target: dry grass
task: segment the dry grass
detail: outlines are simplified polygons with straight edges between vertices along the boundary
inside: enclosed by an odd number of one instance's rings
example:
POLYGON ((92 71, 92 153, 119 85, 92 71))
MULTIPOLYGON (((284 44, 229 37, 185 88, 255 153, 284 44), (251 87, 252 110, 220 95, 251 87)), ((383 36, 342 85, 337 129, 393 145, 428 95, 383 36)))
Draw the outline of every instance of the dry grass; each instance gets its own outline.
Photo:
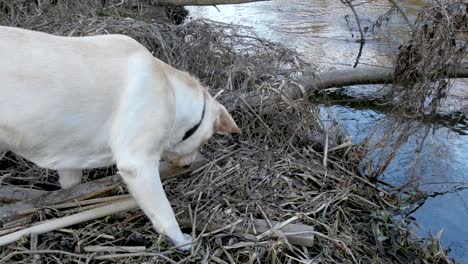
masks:
MULTIPOLYGON (((178 68, 186 70, 199 77, 203 83, 209 86, 212 94, 221 93, 219 98, 233 114, 243 132, 242 136, 234 138, 216 136, 201 152, 212 162, 194 173, 166 181, 165 189, 179 218, 191 219, 185 230, 200 238, 191 253, 185 254, 169 248, 166 238, 157 235, 144 215, 139 211, 123 213, 39 236, 35 253, 30 252, 32 236, 0 250, 0 262, 43 263, 129 263, 137 262, 166 263, 323 263, 409 263, 419 261, 445 263, 445 255, 437 240, 417 240, 406 227, 407 218, 399 222, 391 216, 400 212, 401 202, 396 194, 388 193, 369 180, 357 166, 363 154, 361 148, 354 146, 330 152, 324 158, 327 141, 331 148, 339 142, 330 132, 330 140, 324 140, 323 128, 317 116, 317 110, 304 100, 288 101, 281 99, 248 106, 238 95, 251 91, 262 93, 273 93, 288 80, 288 73, 308 67, 297 58, 295 53, 278 45, 260 39, 247 29, 208 21, 200 20, 177 26, 169 22, 164 10, 123 6, 104 8, 95 5, 96 1, 88 1, 76 6, 70 1, 41 1, 42 7, 21 0, 12 1, 0 0, 0 10, 9 10, 1 24, 17 25, 62 35, 86 35, 120 33, 132 36, 149 48, 158 57, 178 68), (315 227, 315 244, 308 248, 291 245, 278 230, 274 236, 257 237, 253 235, 233 233, 228 229, 216 233, 202 235, 191 227, 213 223, 224 227, 240 219, 250 221, 255 218, 283 221, 297 216, 301 222, 315 227), (146 246, 145 253, 86 252, 85 246, 146 246), (145 13, 160 14, 157 18, 150 19, 145 13), (130 12, 134 19, 126 18, 130 12)), ((55 172, 40 169, 9 153, 0 164, 2 183, 48 190, 58 189, 55 172)), ((67 214, 62 210, 46 209, 34 214, 20 225, 67 214)), ((87 171, 87 180, 114 174, 115 168, 87 171)))
POLYGON ((430 118, 441 112, 439 109, 441 100, 445 98, 450 87, 449 73, 468 56, 468 41, 462 37, 468 33, 468 4, 459 2, 449 2, 428 8, 420 13, 416 22, 417 28, 413 33, 413 38, 406 44, 400 47, 400 51, 396 64, 396 83, 393 95, 402 103, 398 110, 403 115, 411 118, 422 115, 426 118, 430 118))
MULTIPOLYGON (((468 33, 468 4, 458 1, 435 1, 432 6, 420 11, 416 21, 415 28, 409 41, 400 47, 400 53, 396 56, 395 77, 392 92, 391 101, 386 103, 393 106, 384 125, 376 128, 376 134, 370 133, 369 139, 370 153, 379 160, 374 160, 374 170, 366 172, 376 177, 384 172, 391 162, 399 149, 411 139, 415 140, 419 147, 423 146, 425 138, 439 127, 438 123, 434 122, 443 111, 441 111, 442 103, 449 93, 453 80, 447 77, 455 69, 455 65, 461 64, 468 56, 468 42, 466 37, 468 33)), ((418 153, 414 154, 418 159, 418 153)), ((413 177, 408 184, 412 183, 413 177)))

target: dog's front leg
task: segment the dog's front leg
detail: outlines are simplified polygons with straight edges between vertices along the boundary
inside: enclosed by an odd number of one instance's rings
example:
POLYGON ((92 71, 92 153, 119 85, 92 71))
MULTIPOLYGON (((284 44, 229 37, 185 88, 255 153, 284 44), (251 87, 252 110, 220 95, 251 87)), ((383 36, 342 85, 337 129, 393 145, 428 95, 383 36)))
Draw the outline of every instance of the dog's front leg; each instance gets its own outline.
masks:
POLYGON ((191 237, 182 233, 177 222, 173 211, 162 186, 159 173, 158 166, 154 160, 153 160, 130 167, 117 164, 120 173, 130 192, 146 215, 149 217, 153 225, 158 233, 168 236, 179 249, 184 250, 189 250, 191 247, 191 237))

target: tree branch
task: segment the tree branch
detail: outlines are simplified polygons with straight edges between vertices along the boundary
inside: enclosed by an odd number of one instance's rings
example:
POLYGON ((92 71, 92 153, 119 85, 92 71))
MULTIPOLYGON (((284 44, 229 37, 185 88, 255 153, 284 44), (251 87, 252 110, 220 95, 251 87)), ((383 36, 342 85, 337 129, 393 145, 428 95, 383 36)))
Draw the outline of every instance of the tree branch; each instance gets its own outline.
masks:
POLYGON ((387 1, 391 2, 394 6, 399 12, 403 17, 410 28, 412 32, 413 30, 414 32, 414 26, 410 21, 406 14, 400 6, 395 0, 389 0, 387 1))
MULTIPOLYGON (((302 98, 306 94, 314 91, 323 90, 329 88, 357 85, 386 84, 393 83, 394 77, 394 69, 387 68, 365 67, 359 68, 341 70, 337 70, 322 72, 314 74, 309 74, 302 77, 297 81, 303 88, 303 90, 294 85, 285 85, 280 94, 292 100, 302 98)), ((456 67, 448 75, 449 78, 468 78, 468 61, 456 67)), ((257 94, 252 93, 243 96, 250 105, 259 105, 261 102, 273 98, 269 97, 262 97, 257 94)), ((271 96, 279 96, 277 93, 271 96)))
POLYGON ((0 202, 11 201, 15 201, 28 200, 36 198, 48 192, 45 191, 25 188, 14 186, 9 186, 4 185, 0 186, 0 202))
POLYGON ((356 20, 357 25, 360 33, 360 41, 361 43, 365 42, 365 38, 362 27, 359 16, 352 3, 353 0, 341 0, 342 3, 349 6, 352 11, 354 16, 356 20))
POLYGON ((4 236, 0 236, 0 246, 4 246, 18 240, 22 237, 26 235, 35 234, 41 234, 70 226, 76 224, 91 220, 120 212, 122 212, 138 208, 138 206, 135 200, 131 198, 127 199, 124 199, 117 202, 82 212, 72 215, 67 216, 60 218, 54 219, 40 223, 31 227, 20 230, 4 236))
POLYGON ((158 0, 155 5, 164 6, 196 6, 215 5, 236 4, 265 1, 271 1, 269 0, 158 0))
MULTIPOLYGON (((119 175, 115 175, 94 181, 81 184, 68 189, 64 189, 57 191, 47 193, 39 197, 6 205, 0 206, 0 219, 3 223, 11 221, 26 213, 30 213, 32 209, 44 207, 66 202, 71 201, 78 201, 88 199, 107 192, 114 189, 122 183, 119 175)), ((181 168, 172 166, 169 162, 160 162, 160 175, 162 180, 169 179, 196 169, 200 167, 206 163, 206 159, 200 155, 189 168, 181 168)))

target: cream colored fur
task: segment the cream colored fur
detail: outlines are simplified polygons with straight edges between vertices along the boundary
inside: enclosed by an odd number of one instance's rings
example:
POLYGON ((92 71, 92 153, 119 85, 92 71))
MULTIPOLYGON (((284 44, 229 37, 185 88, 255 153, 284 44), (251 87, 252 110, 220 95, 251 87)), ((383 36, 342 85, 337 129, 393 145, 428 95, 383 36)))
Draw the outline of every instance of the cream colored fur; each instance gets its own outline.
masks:
POLYGON ((16 28, 0 27, 0 151, 10 150, 42 167, 58 170, 62 187, 66 188, 81 182, 81 170, 116 164, 129 190, 159 233, 167 235, 176 245, 185 250, 190 248, 190 239, 181 232, 171 207, 166 197, 159 177, 158 166, 160 158, 165 156, 179 165, 185 165, 191 162, 198 147, 205 142, 216 132, 235 133, 240 132, 235 123, 224 107, 214 100, 195 78, 175 69, 152 56, 150 52, 132 38, 120 35, 112 35, 89 37, 62 37, 16 28), (184 133, 200 121, 204 100, 206 100, 206 111, 201 125, 191 137, 181 143, 184 133))

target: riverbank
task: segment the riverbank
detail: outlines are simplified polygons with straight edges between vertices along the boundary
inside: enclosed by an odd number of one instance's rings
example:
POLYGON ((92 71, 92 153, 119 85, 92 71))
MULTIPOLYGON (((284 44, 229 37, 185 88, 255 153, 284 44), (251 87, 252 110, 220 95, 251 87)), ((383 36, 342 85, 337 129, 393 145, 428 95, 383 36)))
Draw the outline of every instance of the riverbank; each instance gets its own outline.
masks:
MULTIPOLYGON (((276 93, 283 85, 293 85, 291 73, 313 70, 312 66, 301 60, 299 55, 285 47, 260 38, 246 28, 203 20, 176 25, 166 9, 142 5, 136 6, 76 6, 74 1, 64 1, 67 6, 57 6, 51 1, 49 6, 26 6, 21 2, 0 1, 1 10, 6 10, 2 24, 15 25, 57 34, 74 36, 119 33, 134 37, 161 59, 180 69, 188 71, 199 78, 228 108, 243 131, 242 136, 235 138, 216 136, 201 152, 209 161, 196 170, 165 181, 166 192, 186 231, 199 239, 191 254, 183 254, 169 248, 166 239, 155 234, 146 218, 137 209, 41 235, 34 244, 29 237, 1 249, 0 260, 12 262, 31 262, 34 258, 48 263, 56 260, 81 262, 99 259, 109 262, 149 261, 153 259, 162 262, 270 263, 357 263, 410 263, 415 262, 446 263, 445 251, 437 238, 430 240, 416 238, 406 226, 412 219, 395 219, 393 215, 400 215, 412 205, 407 203, 421 201, 418 193, 391 192, 389 187, 365 175, 358 166, 365 151, 361 145, 341 144, 349 141, 341 135, 338 123, 328 132, 319 118, 319 109, 303 99, 292 101, 281 97, 255 105, 248 104, 239 95, 255 92, 262 95, 276 93), (268 225, 274 221, 306 225, 314 229, 294 235, 306 238, 299 242, 281 228, 268 225), (145 253, 122 254, 115 251, 121 247, 144 247, 145 253), (255 230, 257 219, 267 222, 266 232, 260 233, 255 230), (113 246, 113 250, 90 251, 88 246, 113 246), (241 219, 245 232, 233 232, 239 224, 241 219), (208 232, 206 226, 216 226, 208 232), (36 254, 31 254, 30 249, 36 250, 36 254)), ((50 192, 58 189, 56 174, 36 167, 9 153, 0 163, 3 184, 30 188, 50 192)), ((20 216, 22 220, 5 224, 0 232, 30 225, 48 219, 65 216, 80 210, 80 206, 64 209, 47 206, 20 216)), ((87 182, 114 174, 115 167, 86 172, 87 182)), ((99 196, 112 197, 123 194, 125 186, 116 186, 99 196)))

